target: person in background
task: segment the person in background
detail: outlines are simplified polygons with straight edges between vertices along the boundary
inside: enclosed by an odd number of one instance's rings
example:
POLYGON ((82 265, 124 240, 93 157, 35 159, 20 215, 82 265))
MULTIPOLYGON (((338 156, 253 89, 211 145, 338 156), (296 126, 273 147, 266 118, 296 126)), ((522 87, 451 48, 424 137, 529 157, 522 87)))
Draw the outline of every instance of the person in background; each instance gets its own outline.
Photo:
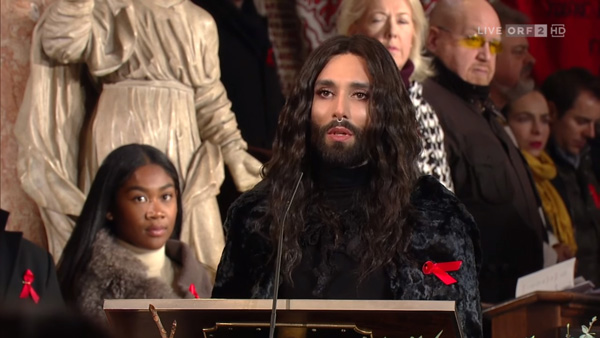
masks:
POLYGON ((23 237, 23 233, 19 232, 6 231, 5 228, 9 215, 7 211, 0 209, 0 306, 5 312, 24 311, 25 314, 36 308, 57 309, 64 309, 65 306, 58 282, 53 258, 51 254, 23 237))
POLYGON ((596 123, 595 132, 595 138, 590 140, 590 154, 592 161, 592 165, 593 171, 596 175, 596 179, 600 182, 600 123, 596 123))
POLYGON ((379 40, 388 50, 393 57, 401 74, 404 85, 408 89, 411 100, 413 102, 421 136, 423 149, 418 159, 417 163, 421 173, 432 175, 442 182, 448 189, 453 190, 453 184, 444 147, 444 133, 441 127, 437 116, 432 108, 422 96, 422 86, 420 82, 432 74, 429 62, 421 53, 428 26, 422 6, 418 0, 344 0, 341 4, 340 14, 337 20, 338 33, 343 35, 362 34, 379 40))
POLYGON ((550 115, 547 102, 544 97, 539 91, 535 90, 525 94, 516 100, 507 103, 503 112, 514 135, 521 152, 526 160, 532 173, 537 190, 541 200, 546 219, 551 225, 552 233, 549 243, 554 247, 558 255, 558 262, 563 261, 574 256, 577 250, 571 218, 561 197, 551 182, 557 175, 556 165, 544 149, 550 135, 550 115))
POLYGON ((361 35, 335 37, 326 41, 311 54, 300 71, 296 84, 281 113, 271 159, 266 165, 262 183, 236 200, 230 209, 225 225, 227 239, 212 295, 218 298, 270 298, 274 295, 275 259, 279 240, 283 242, 281 274, 283 282, 277 294, 280 298, 439 300, 455 300, 460 325, 466 337, 481 337, 481 315, 477 276, 480 255, 478 229, 471 216, 457 198, 436 179, 429 175, 420 177, 415 162, 420 152, 421 144, 411 100, 398 72, 396 63, 387 49, 377 40, 361 35), (431 269, 443 262, 452 262, 451 281, 431 275, 431 269), (280 239, 280 230, 286 235, 280 239))
POLYGON ((496 303, 514 298, 518 278, 555 263, 557 255, 548 242, 546 229, 542 219, 534 185, 526 164, 515 144, 498 121, 501 116, 489 99, 490 83, 495 72, 496 56, 502 48, 501 37, 497 29, 500 25, 499 19, 491 5, 486 0, 439 0, 430 14, 430 26, 426 46, 434 56, 433 62, 436 72, 435 76, 426 80, 423 85, 423 95, 437 113, 445 133, 445 143, 456 194, 473 216, 480 230, 483 255, 482 269, 479 278, 482 303, 496 303))
POLYGON ((92 318, 101 322, 106 319, 102 311, 104 299, 183 298, 209 298, 213 283, 211 275, 207 267, 200 265, 190 248, 181 241, 169 239, 175 229, 181 227, 182 213, 180 186, 176 169, 164 153, 148 145, 131 144, 117 148, 106 157, 94 179, 83 209, 58 265, 58 277, 62 291, 68 304, 92 318))
POLYGON ((525 14, 516 10, 512 9, 499 0, 496 0, 491 2, 494 9, 499 17, 502 29, 502 51, 497 54, 496 61, 496 67, 492 81, 490 85, 490 98, 498 109, 502 109, 508 102, 516 99, 534 89, 535 84, 532 75, 532 70, 535 63, 535 58, 529 53, 529 43, 527 37, 519 36, 507 36, 507 25, 523 25, 531 23, 525 14))
MULTIPOLYGON (((226 90, 242 136, 248 145, 248 152, 262 162, 266 162, 270 157, 273 138, 276 130, 278 114, 285 100, 283 96, 272 46, 269 38, 268 23, 264 11, 264 1, 250 0, 191 0, 197 5, 206 10, 214 19, 217 27, 221 80, 226 90)), ((221 219, 225 219, 228 207, 240 195, 230 174, 226 170, 224 179, 218 198, 221 219)))
POLYGON ((600 119, 600 79, 583 68, 571 68, 553 73, 544 81, 541 90, 549 104, 551 120, 551 136, 547 146, 547 152, 556 164, 558 174, 552 182, 565 202, 573 223, 577 248, 578 272, 597 286, 600 286, 600 184, 593 171, 589 142, 594 138, 596 125, 600 119))

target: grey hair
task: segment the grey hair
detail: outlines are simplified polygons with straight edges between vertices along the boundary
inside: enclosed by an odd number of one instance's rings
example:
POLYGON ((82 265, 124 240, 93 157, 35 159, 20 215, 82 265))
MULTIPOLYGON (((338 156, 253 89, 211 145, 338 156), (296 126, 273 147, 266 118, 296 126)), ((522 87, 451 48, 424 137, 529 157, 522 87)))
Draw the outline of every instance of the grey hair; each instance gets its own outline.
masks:
MULTIPOLYGON (((397 0, 400 1, 407 1, 411 7, 412 17, 415 33, 413 37, 412 46, 409 57, 415 68, 410 80, 421 82, 434 74, 431 64, 431 59, 427 57, 423 54, 423 48, 428 31, 428 22, 421 4, 419 0, 397 0)), ((337 30, 338 34, 347 36, 354 33, 358 22, 366 12, 371 0, 343 0, 340 7, 340 13, 337 20, 337 30)))

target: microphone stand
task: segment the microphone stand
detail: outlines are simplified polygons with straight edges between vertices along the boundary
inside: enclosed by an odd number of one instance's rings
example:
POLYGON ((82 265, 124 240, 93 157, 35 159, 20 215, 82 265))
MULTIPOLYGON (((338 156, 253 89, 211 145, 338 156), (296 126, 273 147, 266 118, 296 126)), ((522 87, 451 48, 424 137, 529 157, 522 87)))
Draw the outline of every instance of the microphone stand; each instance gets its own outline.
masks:
POLYGON ((280 228, 279 238, 278 243, 276 265, 274 285, 273 300, 271 312, 271 318, 270 325, 269 338, 274 338, 276 319, 277 302, 279 289, 280 277, 280 273, 282 261, 283 241, 285 221, 288 213, 297 191, 300 184, 303 176, 303 172, 301 172, 299 178, 296 183, 294 190, 286 209, 280 228))

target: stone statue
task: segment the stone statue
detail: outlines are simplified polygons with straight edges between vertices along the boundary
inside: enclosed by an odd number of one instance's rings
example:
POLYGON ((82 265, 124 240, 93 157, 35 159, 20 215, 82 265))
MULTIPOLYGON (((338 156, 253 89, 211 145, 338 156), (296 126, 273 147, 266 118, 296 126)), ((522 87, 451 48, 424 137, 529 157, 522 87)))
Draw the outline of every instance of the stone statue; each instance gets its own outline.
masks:
POLYGON ((24 190, 37 202, 46 228, 50 251, 58 261, 97 169, 108 152, 127 143, 149 144, 164 151, 176 166, 180 175, 184 210, 181 240, 193 247, 200 262, 216 271, 224 244, 223 232, 216 198, 224 175, 223 162, 227 165, 239 190, 247 190, 259 181, 261 163, 248 154, 220 77, 218 53, 218 37, 214 20, 206 11, 186 0, 59 0, 47 9, 35 28, 31 56, 31 73, 15 130, 19 145, 18 171, 24 190), (100 94, 95 108, 86 110, 84 80, 87 76, 99 88, 100 94))

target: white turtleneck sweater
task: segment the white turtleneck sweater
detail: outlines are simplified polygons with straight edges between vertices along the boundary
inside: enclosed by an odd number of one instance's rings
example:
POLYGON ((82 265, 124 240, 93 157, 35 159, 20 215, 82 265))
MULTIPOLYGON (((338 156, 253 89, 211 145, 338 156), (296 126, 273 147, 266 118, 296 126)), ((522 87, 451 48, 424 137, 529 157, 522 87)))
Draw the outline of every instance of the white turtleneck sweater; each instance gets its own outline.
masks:
POLYGON ((147 274, 148 278, 158 278, 163 281, 169 286, 173 287, 174 277, 175 275, 173 263, 166 255, 165 246, 162 247, 156 250, 151 250, 137 247, 120 239, 116 239, 118 244, 129 251, 135 257, 141 261, 147 268, 147 274))

